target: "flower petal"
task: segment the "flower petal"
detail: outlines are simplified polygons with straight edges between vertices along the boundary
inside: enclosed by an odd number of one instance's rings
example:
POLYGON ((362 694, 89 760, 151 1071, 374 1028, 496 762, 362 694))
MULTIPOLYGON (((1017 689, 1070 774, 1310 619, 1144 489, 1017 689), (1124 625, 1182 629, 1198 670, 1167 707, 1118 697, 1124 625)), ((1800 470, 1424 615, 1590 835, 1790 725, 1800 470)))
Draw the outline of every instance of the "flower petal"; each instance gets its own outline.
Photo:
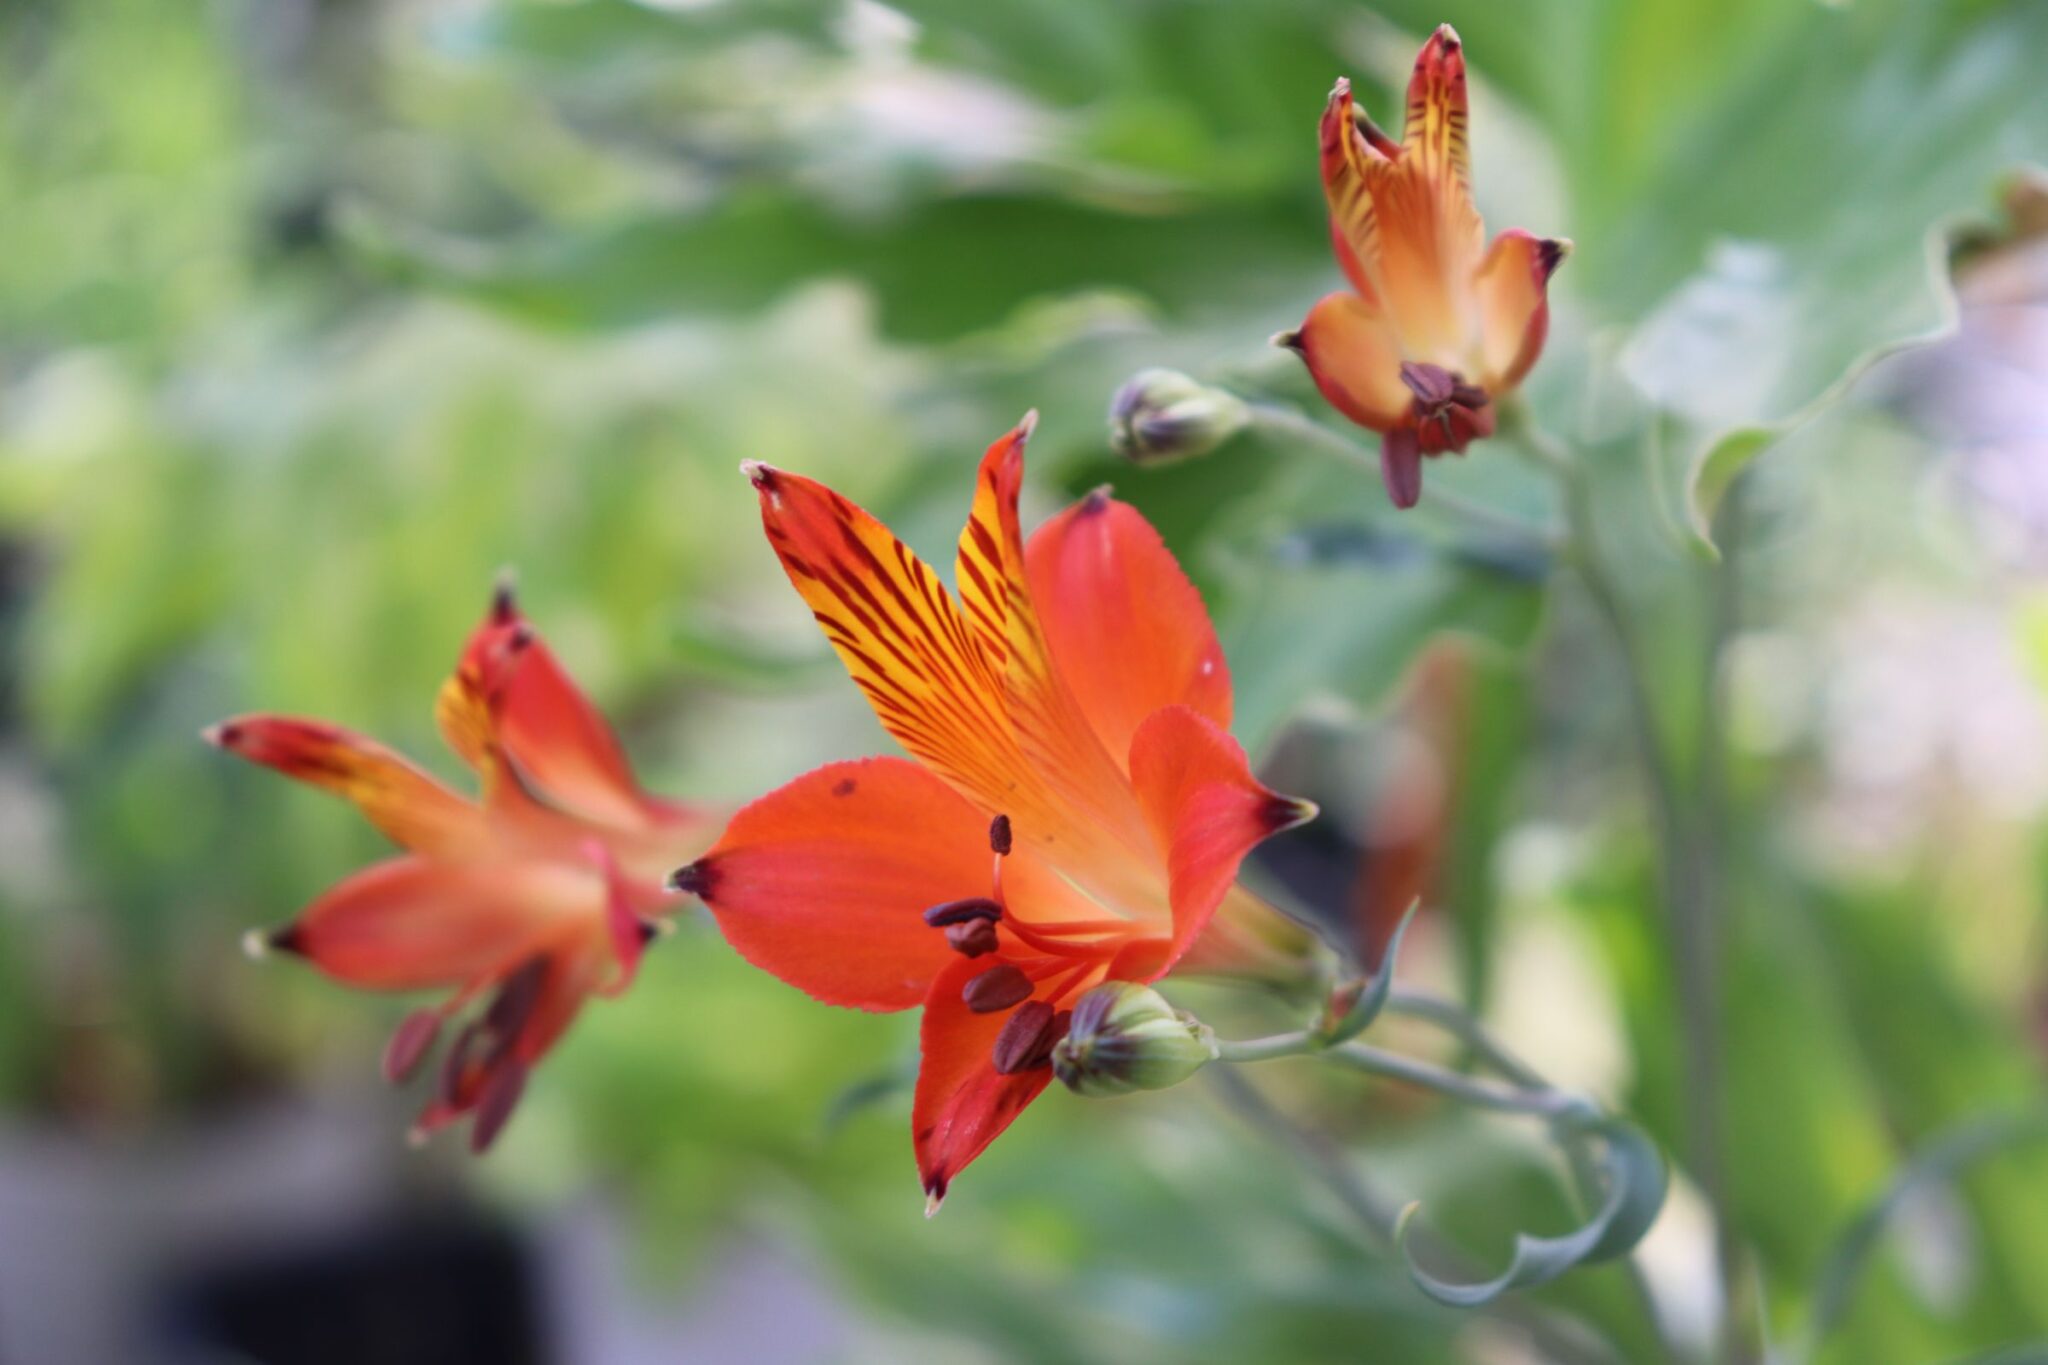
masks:
POLYGON ((1200 596, 1150 523, 1134 508, 1098 490, 1035 531, 1025 552, 1031 593, 1056 666, 1107 752, 1124 757, 1141 722, 1161 707, 1180 702, 1227 728, 1232 710, 1231 680, 1220 644, 1200 596))
POLYGON ((1301 327, 1287 342, 1299 351, 1322 395, 1351 421, 1384 433, 1408 422, 1413 396, 1399 376, 1403 356, 1400 340, 1387 317, 1365 298, 1344 292, 1330 294, 1316 304, 1301 327))
POLYGON ((827 765, 804 775, 741 809, 710 853, 677 875, 675 885, 700 897, 713 913, 724 936, 745 959, 825 1003, 880 1011, 903 1009, 922 1002, 935 976, 957 958, 921 916, 926 908, 945 901, 989 893, 991 862, 987 818, 940 780, 904 759, 879 758, 827 765))
POLYGON ((1418 54, 1409 86, 1403 136, 1403 154, 1431 182, 1454 188, 1469 198, 1468 88, 1462 44, 1453 27, 1444 23, 1432 35, 1418 54))
POLYGON ((1358 293, 1370 301, 1377 297, 1376 279, 1380 265, 1375 187, 1383 182, 1400 150, 1375 129, 1361 129, 1349 79, 1340 78, 1332 91, 1319 125, 1319 156, 1333 242, 1340 264, 1358 293))
POLYGON ((1125 745, 1109 748, 1078 695, 1069 665, 1084 672, 1126 665, 1133 644, 1100 631, 1069 634, 1068 649, 1055 656, 1047 637, 1042 607, 1030 577, 1018 512, 1025 442, 1036 420, 1034 415, 988 451, 980 467, 974 504, 961 538, 956 568, 963 607, 1003 681, 1005 702, 1020 748, 1066 818, 1057 825, 1026 821, 1024 837, 1045 852, 1052 841, 1069 847, 1066 856, 1105 865, 1123 862, 1146 848, 1142 819, 1130 801, 1118 759, 1125 745))
POLYGON ((476 849, 485 835, 479 809, 383 745, 348 730, 319 721, 276 715, 247 715, 210 727, 205 737, 218 747, 351 800, 382 833, 401 845, 424 853, 447 854, 476 849))
POLYGON ((1022 433, 995 444, 983 464, 975 514, 962 541, 991 544, 974 624, 930 569, 870 514, 815 481, 751 462, 745 468, 761 495, 764 526, 789 576, 889 732, 913 755, 981 808, 983 819, 1007 813, 1020 840, 1060 859, 1061 866, 1113 903, 1143 902, 1146 831, 1120 774, 1050 667, 1028 602, 1014 524, 1022 433), (1003 654, 992 644, 999 625, 1003 654))
POLYGON ((1174 935, 1160 973, 1171 967, 1205 925, 1236 879, 1242 859, 1260 840, 1312 818, 1316 807, 1272 792, 1252 776, 1242 748, 1212 721, 1183 705, 1163 708, 1140 726, 1132 742, 1130 765, 1134 785, 1168 866, 1174 935))
POLYGON ((601 899, 604 891, 596 872, 560 862, 447 862, 407 855, 378 863, 342 880, 317 899, 295 922, 269 936, 271 946, 305 957, 326 974, 352 985, 381 991, 470 986, 509 970, 524 959, 602 932, 601 899))
POLYGON ((758 491, 765 530, 790 579, 886 728, 908 751, 961 790, 982 799, 1000 796, 1012 787, 1021 763, 1003 707, 1001 681, 953 598, 932 570, 871 515, 816 481, 750 461, 744 467, 758 491))
POLYGON ((623 829, 696 823, 698 815, 688 807, 651 798, 640 789, 614 732, 601 712, 589 701, 519 609, 509 590, 500 588, 484 621, 472 632, 453 675, 445 683, 437 703, 437 718, 449 745, 488 777, 487 751, 502 752, 520 780, 540 799, 581 819, 623 829))
POLYGON ((1569 241, 1539 238, 1521 229, 1510 229, 1498 235, 1480 266, 1475 281, 1481 328, 1482 386, 1495 397, 1514 389, 1539 357, 1548 332, 1547 283, 1570 249, 1569 241))
POLYGON ((1041 1066, 1007 1075, 996 1072, 992 1051, 1012 1012, 976 1013, 965 1004, 961 995, 968 981, 988 969, 985 963, 955 958, 933 980, 920 1028, 921 1063, 913 1100, 912 1123, 915 1152, 929 1212, 935 1211, 955 1179, 1052 1081, 1051 1067, 1041 1066))

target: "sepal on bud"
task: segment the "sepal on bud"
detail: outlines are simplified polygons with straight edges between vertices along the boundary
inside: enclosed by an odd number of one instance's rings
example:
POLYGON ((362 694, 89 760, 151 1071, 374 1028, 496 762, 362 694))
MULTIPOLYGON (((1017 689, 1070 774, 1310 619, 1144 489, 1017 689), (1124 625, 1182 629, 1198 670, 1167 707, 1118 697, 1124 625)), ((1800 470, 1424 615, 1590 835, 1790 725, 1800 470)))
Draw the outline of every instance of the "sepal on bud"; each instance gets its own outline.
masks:
POLYGON ((1055 1074, 1069 1089, 1084 1096, 1107 1097, 1171 1087, 1185 1080, 1219 1055, 1210 1030, 1142 984, 1111 980, 1089 990, 1076 1002, 1066 1035, 1051 1051, 1055 1074))
POLYGON ((1109 416, 1111 443, 1117 453, 1137 464, 1154 464, 1203 455, 1219 446, 1251 423, 1251 413, 1244 401, 1227 391, 1204 385, 1178 371, 1156 368, 1140 371, 1121 387, 1112 400, 1109 416))

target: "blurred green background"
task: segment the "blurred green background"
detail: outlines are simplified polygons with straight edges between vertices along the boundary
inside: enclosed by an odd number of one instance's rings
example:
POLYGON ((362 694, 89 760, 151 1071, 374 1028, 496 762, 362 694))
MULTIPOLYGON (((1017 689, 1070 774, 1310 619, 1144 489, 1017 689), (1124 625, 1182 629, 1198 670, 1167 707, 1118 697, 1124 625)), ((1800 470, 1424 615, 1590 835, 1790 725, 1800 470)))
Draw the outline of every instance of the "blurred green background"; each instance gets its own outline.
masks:
MULTIPOLYGON (((1744 1309, 1784 1358, 1842 1362, 1964 1361, 2048 1336, 2048 1153, 2016 1142, 1911 1187, 1838 1312, 1821 1301, 1829 1255, 1906 1162, 1955 1127, 2038 1113, 2048 1021, 2041 892, 2048 799, 2048 274, 2041 197, 2012 173, 2048 158, 2048 5, 1983 0, 1390 0, 649 0, 9 0, 0 28, 0 1212, 0 1318, 131 1241, 112 1295, 146 1295, 220 1208, 243 1233, 433 1206, 513 1228, 551 1266, 596 1228, 600 1272, 546 1280, 539 1360, 1400 1361, 1659 1358, 1655 1335, 1621 1268, 1582 1272, 1494 1314, 1431 1306, 1299 1165, 1199 1084, 1109 1105, 1052 1094, 923 1222, 900 1089, 915 1021, 829 1011, 740 964, 698 915, 652 953, 636 990, 585 1015, 488 1161, 399 1149, 404 1104, 373 1089, 378 1040, 400 1012, 235 948, 379 850, 351 810, 210 753, 195 732, 242 709, 331 717, 453 772, 431 728, 431 699, 502 565, 518 570, 525 608, 612 716, 656 791, 737 803, 821 761, 890 749, 776 570, 736 462, 760 458, 828 480, 936 555, 959 527, 980 447, 1035 405, 1027 520, 1106 479, 1153 517, 1210 600, 1238 679, 1239 734, 1277 782, 1321 799, 1325 821, 1275 851, 1274 868, 1341 940, 1382 934, 1390 866, 1421 857, 1433 891, 1405 970, 1469 1002, 1553 1078, 1593 1090, 1682 1153, 1685 1095, 1668 938, 1616 655, 1573 577, 1554 557, 1432 505, 1396 515, 1372 476, 1270 433, 1163 470, 1118 465, 1102 413, 1128 373, 1164 363, 1342 426, 1268 337, 1334 286, 1312 134, 1339 74, 1389 123, 1421 36, 1451 20, 1472 60, 1477 198, 1491 225, 1573 237, 1532 408, 1597 473, 1601 534, 1642 628, 1642 663, 1719 886, 1725 1175, 1744 1309), (1866 368, 1866 357, 1944 326, 1960 242, 1961 335, 1866 368), (1577 1353, 1529 1333, 1530 1312, 1567 1316, 1615 1345, 1577 1353), (216 1201, 191 1166, 252 1173, 216 1201)), ((1559 1183, 1525 1131, 1280 1062, 1252 1079, 1347 1142, 1360 1171, 1494 1263, 1517 1230, 1569 1224, 1559 1183)), ((1640 1265, 1678 1353, 1702 1358, 1717 1310, 1710 1215, 1684 1169, 1640 1265)), ((1497 442, 1429 468, 1430 483, 1539 526, 1562 522, 1544 474, 1497 442)), ((1225 1001, 1247 1030, 1288 1021, 1225 1001)))

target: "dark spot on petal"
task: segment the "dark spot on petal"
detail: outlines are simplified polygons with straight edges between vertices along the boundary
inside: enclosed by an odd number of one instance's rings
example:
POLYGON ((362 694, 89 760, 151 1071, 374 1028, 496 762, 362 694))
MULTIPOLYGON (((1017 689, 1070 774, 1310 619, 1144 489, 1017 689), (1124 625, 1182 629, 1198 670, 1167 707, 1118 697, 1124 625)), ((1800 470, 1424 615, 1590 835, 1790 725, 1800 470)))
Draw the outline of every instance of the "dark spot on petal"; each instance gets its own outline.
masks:
POLYGON ((518 615, 515 587, 510 575, 506 574, 500 577, 494 586, 490 608, 490 618, 493 624, 501 626, 511 624, 518 615))
POLYGON ((266 941, 271 949, 302 956, 306 955, 304 932, 298 924, 294 923, 275 930, 269 934, 266 941))
POLYGON ((1099 515, 1108 509, 1111 501, 1111 489, 1105 485, 1096 488, 1086 495, 1079 507, 1079 514, 1083 516, 1092 516, 1099 515))
POLYGON ((831 794, 836 797, 845 797, 854 793, 857 787, 856 779, 849 777, 840 780, 831 787, 831 794))

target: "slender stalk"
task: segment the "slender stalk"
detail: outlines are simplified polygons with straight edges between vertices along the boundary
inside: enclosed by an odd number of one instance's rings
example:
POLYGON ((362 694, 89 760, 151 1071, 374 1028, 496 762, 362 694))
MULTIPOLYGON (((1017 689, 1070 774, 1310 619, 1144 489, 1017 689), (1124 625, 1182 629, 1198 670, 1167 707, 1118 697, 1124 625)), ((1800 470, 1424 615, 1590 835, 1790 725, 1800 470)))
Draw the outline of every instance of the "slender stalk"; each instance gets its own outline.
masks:
MULTIPOLYGON (((1396 985, 1384 1006, 1387 1013, 1418 1019, 1435 1025, 1459 1040, 1473 1058, 1514 1085, 1527 1089, 1550 1089, 1550 1084, 1541 1075, 1506 1049, 1467 1011, 1449 1000, 1396 985)), ((1666 1333, 1665 1325, 1638 1255, 1631 1253, 1621 1264, 1641 1313, 1658 1342, 1661 1358, 1667 1361, 1678 1359, 1679 1352, 1666 1333)), ((1592 1158, 1584 1143, 1566 1143, 1567 1154, 1580 1189, 1595 1189, 1599 1183, 1589 1168, 1592 1158)))
MULTIPOLYGON (((1377 1250, 1392 1250, 1401 1205, 1378 1190, 1354 1169, 1340 1148, 1326 1138, 1297 1124, 1232 1067, 1212 1067, 1206 1072, 1228 1105, 1246 1120, 1298 1154, 1363 1227, 1377 1250)), ((1620 1357, 1596 1332, 1578 1320, 1518 1298, 1500 1298, 1480 1310, 1521 1329, 1545 1358, 1568 1365, 1616 1365, 1620 1357)), ((1447 1248, 1431 1247, 1431 1260, 1451 1265, 1455 1274, 1470 1277, 1475 1273, 1447 1248)))
MULTIPOLYGON (((1699 825, 1689 821, 1677 768, 1660 728, 1640 638, 1603 551, 1594 509, 1592 480, 1583 465, 1518 410, 1510 427, 1526 453, 1558 478, 1564 498, 1571 541, 1567 554, 1616 645, 1626 675, 1630 714, 1653 818, 1663 902, 1678 994, 1685 1073, 1685 1158, 1715 1217, 1717 1264, 1723 1308, 1722 1359, 1741 1362, 1752 1357, 1739 1341, 1734 1307, 1740 1256, 1729 1215, 1721 1131, 1723 1076, 1720 1043, 1719 939, 1713 839, 1718 832, 1712 815, 1704 811, 1699 825)), ((1714 719, 1704 737, 1702 760, 1710 784, 1720 780, 1719 724, 1714 719)), ((1717 663, 1725 620, 1719 620, 1708 653, 1710 669, 1717 663)), ((1718 710, 1718 691, 1709 698, 1709 713, 1718 710)))
MULTIPOLYGON (((1376 482, 1380 476, 1380 456, 1355 441, 1316 422, 1293 409, 1271 403, 1254 401, 1249 404, 1255 427, 1270 434, 1298 442, 1325 455, 1370 473, 1376 482)), ((1554 553, 1564 549, 1564 537, 1554 530, 1541 527, 1441 489, 1430 489, 1422 505, 1493 534, 1513 537, 1554 553)))

